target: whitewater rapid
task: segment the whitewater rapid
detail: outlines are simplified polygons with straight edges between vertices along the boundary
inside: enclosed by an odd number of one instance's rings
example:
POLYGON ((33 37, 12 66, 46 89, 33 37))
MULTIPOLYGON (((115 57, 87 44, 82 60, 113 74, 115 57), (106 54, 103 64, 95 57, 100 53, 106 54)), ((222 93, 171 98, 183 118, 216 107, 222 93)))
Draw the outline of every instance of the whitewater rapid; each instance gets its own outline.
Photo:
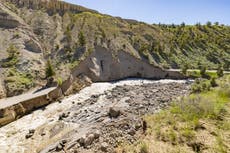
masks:
POLYGON ((174 82, 177 83, 185 83, 189 80, 169 80, 167 79, 155 81, 157 80, 134 79, 128 79, 112 82, 94 83, 87 87, 83 89, 78 93, 69 96, 64 98, 61 102, 55 102, 49 105, 44 108, 35 111, 30 114, 26 115, 19 119, 1 128, 0 129, 0 152, 9 152, 13 153, 18 152, 24 152, 25 148, 24 149, 25 144, 23 142, 27 133, 31 129, 35 129, 44 124, 50 125, 54 122, 58 121, 59 115, 63 112, 71 107, 73 103, 77 104, 82 102, 86 100, 92 96, 92 95, 101 94, 114 88, 117 86, 130 85, 140 85, 144 84, 163 83, 161 84, 174 82))

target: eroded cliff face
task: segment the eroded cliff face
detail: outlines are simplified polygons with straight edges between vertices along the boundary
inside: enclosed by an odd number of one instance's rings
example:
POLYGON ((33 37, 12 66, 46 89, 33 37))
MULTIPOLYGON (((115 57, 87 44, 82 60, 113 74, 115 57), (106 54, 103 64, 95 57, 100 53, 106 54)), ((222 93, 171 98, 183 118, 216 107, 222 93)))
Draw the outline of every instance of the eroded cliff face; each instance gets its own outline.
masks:
POLYGON ((0 2, 0 59, 1 65, 0 69, 2 89, 0 93, 0 97, 19 95, 34 87, 46 84, 45 75, 45 63, 47 59, 51 59, 54 68, 56 73, 55 79, 62 78, 63 82, 67 82, 65 89, 67 90, 72 82, 70 76, 72 67, 75 67, 73 73, 73 79, 81 73, 95 81, 107 81, 116 80, 128 77, 161 78, 176 78, 181 76, 175 73, 175 77, 158 67, 158 62, 149 54, 144 57, 140 52, 144 45, 150 37, 163 42, 163 36, 157 34, 160 30, 148 25, 137 22, 133 22, 105 15, 77 6, 72 10, 72 5, 68 4, 67 10, 63 10, 58 7, 67 4, 55 0, 47 3, 52 4, 51 8, 44 7, 45 3, 39 4, 39 1, 29 1, 23 0, 17 1, 11 0, 6 2, 4 0, 0 2), (12 46, 15 47, 18 53, 16 59, 10 60, 7 50, 12 46), (78 36, 82 33, 85 41, 82 43, 78 36), (50 13, 56 6, 60 9, 50 13), (77 65, 83 56, 84 61, 77 65), (147 63, 155 63, 154 66, 147 63), (89 54, 92 50, 93 54, 89 54))
POLYGON ((107 81, 118 80, 123 78, 134 77, 139 77, 151 79, 162 79, 166 78, 177 79, 181 79, 185 77, 181 74, 176 72, 171 72, 164 70, 158 66, 155 66, 145 62, 133 56, 129 53, 122 51, 114 52, 102 47, 99 46, 95 47, 95 51, 76 67, 74 68, 73 72, 73 76, 77 76, 81 74, 87 75, 89 77, 95 82, 102 81, 107 81))
POLYGON ((8 8, 3 5, 2 4, 1 2, 0 5, 0 28, 15 28, 19 26, 20 25, 20 21, 14 16, 16 15, 10 14, 9 15, 9 11, 8 8))
POLYGON ((30 28, 30 26, 9 7, 2 2, 0 2, 0 51, 1 49, 0 56, 0 98, 21 94, 27 91, 31 88, 37 85, 36 82, 41 82, 40 79, 43 75, 44 69, 44 63, 43 54, 44 50, 40 42, 36 36, 30 28))

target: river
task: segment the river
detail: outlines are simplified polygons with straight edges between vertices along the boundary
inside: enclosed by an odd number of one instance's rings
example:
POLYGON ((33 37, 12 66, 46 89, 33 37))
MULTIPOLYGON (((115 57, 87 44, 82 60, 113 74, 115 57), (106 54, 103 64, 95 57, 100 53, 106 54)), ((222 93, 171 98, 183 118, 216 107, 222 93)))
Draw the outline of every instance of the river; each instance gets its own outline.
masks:
MULTIPOLYGON (((134 79, 125 79, 127 80, 122 80, 114 82, 94 83, 90 86, 83 89, 78 93, 64 98, 61 102, 55 102, 49 105, 42 109, 37 110, 1 128, 0 129, 0 152, 19 153, 30 152, 31 146, 28 146, 28 141, 25 137, 29 130, 34 129, 40 129, 43 125, 47 126, 56 124, 60 119, 60 115, 67 110, 71 110, 74 104, 75 105, 81 104, 94 95, 100 95, 106 92, 110 91, 116 87, 121 86, 139 86, 147 84, 171 84, 169 83, 185 84, 189 82, 186 80, 162 80, 154 81, 156 80, 134 79)), ((38 143, 38 139, 33 140, 32 137, 33 144, 38 143)), ((75 123, 72 121, 67 124, 71 125, 75 123)), ((34 149, 31 153, 36 152, 34 149)), ((101 105, 102 108, 105 105, 101 105)), ((76 127, 77 125, 72 126, 76 127)), ((44 139, 40 139, 41 141, 44 139)), ((96 104, 99 105, 101 104, 96 104)), ((91 106, 86 106, 89 107, 91 106)))

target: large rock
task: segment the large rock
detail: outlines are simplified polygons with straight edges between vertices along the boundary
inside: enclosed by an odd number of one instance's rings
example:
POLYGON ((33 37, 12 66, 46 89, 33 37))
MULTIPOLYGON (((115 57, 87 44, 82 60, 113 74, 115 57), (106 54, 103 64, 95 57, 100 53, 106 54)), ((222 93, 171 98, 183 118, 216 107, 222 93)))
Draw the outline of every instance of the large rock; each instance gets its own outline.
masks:
POLYGON ((94 141, 95 140, 99 138, 100 137, 100 133, 97 129, 94 133, 88 133, 87 135, 83 135, 78 141, 81 146, 87 147, 91 145, 94 141))
POLYGON ((109 113, 108 114, 110 118, 117 118, 121 113, 121 112, 120 108, 116 107, 112 107, 109 109, 109 113))

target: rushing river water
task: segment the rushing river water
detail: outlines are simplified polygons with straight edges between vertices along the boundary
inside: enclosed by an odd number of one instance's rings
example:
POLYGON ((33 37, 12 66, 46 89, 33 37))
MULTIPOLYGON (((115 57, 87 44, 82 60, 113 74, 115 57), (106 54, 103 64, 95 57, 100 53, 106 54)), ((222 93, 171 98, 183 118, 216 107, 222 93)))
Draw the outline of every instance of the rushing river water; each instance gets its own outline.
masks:
POLYGON ((63 102, 56 102, 49 105, 43 109, 37 110, 32 113, 25 116, 1 128, 0 129, 0 153, 11 152, 9 153, 20 152, 24 152, 25 148, 25 143, 24 143, 26 132, 27 134, 30 129, 35 129, 44 124, 48 125, 53 123, 57 121, 60 113, 72 107, 73 102, 75 103, 79 103, 84 101, 91 97, 93 95, 98 94, 102 94, 106 91, 110 90, 116 87, 116 86, 131 85, 138 85, 147 84, 162 83, 162 84, 174 82, 179 83, 184 83, 188 81, 186 80, 157 80, 159 81, 140 79, 127 79, 125 80, 124 80, 113 82, 98 83, 94 83, 90 86, 85 88, 78 93, 77 94, 66 97, 61 101, 63 102))

